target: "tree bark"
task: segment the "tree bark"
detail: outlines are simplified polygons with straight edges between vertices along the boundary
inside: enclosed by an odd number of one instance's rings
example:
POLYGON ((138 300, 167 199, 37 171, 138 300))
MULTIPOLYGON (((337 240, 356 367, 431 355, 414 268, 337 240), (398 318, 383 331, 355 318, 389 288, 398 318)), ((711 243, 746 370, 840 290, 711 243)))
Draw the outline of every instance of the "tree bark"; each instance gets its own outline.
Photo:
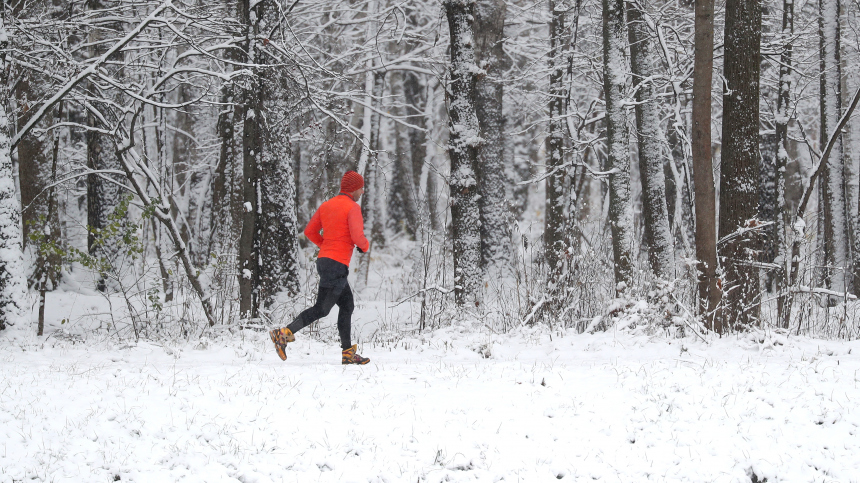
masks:
POLYGON ((546 178, 544 243, 546 264, 552 272, 558 270, 567 248, 564 231, 565 225, 565 199, 564 182, 566 170, 561 167, 564 161, 565 131, 565 101, 567 97, 567 90, 563 80, 566 66, 566 37, 567 29, 565 25, 567 9, 563 1, 550 0, 549 5, 551 18, 550 22, 549 85, 549 116, 546 141, 546 168, 549 174, 546 178))
POLYGON ((628 72, 626 67, 625 50, 627 38, 624 0, 603 0, 603 50, 604 54, 603 75, 603 86, 606 105, 607 147, 607 170, 611 172, 609 176, 609 198, 608 217, 612 238, 615 286, 617 294, 622 295, 629 285, 632 273, 633 217, 630 195, 630 173, 629 132, 626 113, 623 105, 625 84, 628 72))
POLYGON ((639 149, 638 154, 642 192, 645 240, 648 247, 649 263, 654 275, 663 280, 674 280, 674 244, 670 229, 666 196, 666 183, 662 155, 666 144, 662 131, 655 89, 652 80, 658 73, 657 68, 662 64, 651 39, 651 34, 639 8, 645 3, 628 2, 628 25, 630 42, 631 68, 637 104, 635 110, 639 149))
POLYGON ((720 302, 721 295, 717 280, 716 206, 712 159, 711 125, 714 34, 714 0, 700 0, 695 3, 693 92, 692 113, 692 135, 691 146, 693 166, 693 184, 695 196, 695 239, 698 279, 699 316, 703 318, 706 326, 719 333, 723 331, 721 318, 715 316, 720 302))
MULTIPOLYGON (((260 123, 262 112, 262 104, 259 69, 254 68, 254 73, 248 86, 243 90, 243 106, 236 106, 237 117, 243 121, 243 156, 242 183, 243 207, 242 226, 239 241, 239 270, 240 318, 258 318, 260 274, 259 270, 260 176, 258 169, 258 162, 262 149, 262 136, 260 123)), ((238 15, 246 30, 246 62, 253 64, 257 62, 257 43, 256 38, 262 13, 262 3, 255 4, 253 15, 250 0, 238 0, 238 15)))
POLYGON ((503 78, 506 65, 503 45, 506 5, 503 0, 481 0, 476 3, 474 24, 475 58, 478 66, 485 72, 476 79, 476 113, 483 142, 478 147, 476 168, 479 179, 481 225, 481 242, 482 264, 487 274, 492 278, 510 269, 510 223, 506 200, 506 191, 510 183, 505 164, 505 117, 503 113, 503 78))
MULTIPOLYGON (((388 226, 395 232, 404 232, 410 239, 414 239, 417 228, 418 217, 416 204, 417 192, 413 169, 412 151, 410 143, 410 128, 404 126, 398 122, 394 122, 395 151, 391 165, 391 183, 388 190, 388 207, 387 218, 388 226)), ((395 117, 401 119, 407 118, 409 108, 406 104, 405 89, 406 77, 403 72, 396 71, 391 73, 391 97, 395 103, 392 112, 395 117)))
POLYGON ((379 242, 381 238, 381 229, 378 225, 378 198, 380 194, 377 192, 376 175, 378 167, 378 153, 380 149, 380 131, 381 117, 379 111, 385 84, 386 71, 378 71, 373 73, 372 92, 372 102, 376 109, 372 111, 370 118, 368 143, 371 151, 367 156, 366 170, 363 174, 365 179, 366 194, 361 201, 362 210, 364 217, 366 230, 371 230, 366 235, 372 243, 370 250, 360 257, 358 278, 366 285, 369 275, 370 253, 374 244, 379 242))
POLYGON ((729 328, 744 330, 759 324, 759 268, 754 264, 758 261, 760 224, 757 218, 758 196, 758 182, 760 174, 759 119, 761 15, 762 9, 760 0, 729 0, 726 6, 724 77, 725 81, 721 163, 720 216, 720 240, 719 252, 724 268, 723 287, 725 294, 725 321, 729 328))
POLYGON ((10 120, 8 114, 8 67, 6 63, 5 53, 8 45, 5 23, 6 4, 5 0, 0 0, 0 331, 10 325, 14 325, 23 319, 25 312, 26 286, 23 274, 22 236, 18 201, 16 194, 10 148, 10 120))
POLYGON ((480 305, 481 301, 481 254, 479 188, 475 172, 480 130, 475 109, 477 68, 473 49, 473 30, 474 0, 446 0, 444 4, 449 25, 451 59, 449 93, 449 140, 448 151, 451 164, 451 174, 449 183, 453 236, 455 300, 459 306, 480 305))
POLYGON ((774 260, 777 266, 774 277, 777 300, 778 320, 781 327, 787 329, 790 322, 791 298, 786 292, 788 288, 789 261, 786 236, 786 230, 788 215, 786 211, 785 194, 787 167, 789 162, 788 147, 788 125, 790 117, 790 100, 792 65, 794 22, 794 0, 784 0, 781 39, 784 44, 780 60, 776 120, 775 124, 777 153, 776 158, 776 208, 774 216, 775 225, 773 231, 775 237, 774 252, 774 260))
MULTIPOLYGON (((850 279, 845 276, 848 266, 848 214, 846 213, 845 170, 843 145, 841 134, 837 139, 821 176, 820 189, 820 198, 823 209, 823 238, 821 242, 824 260, 823 280, 826 287, 838 292, 845 292, 850 279)), ((841 87, 840 0, 819 0, 820 77, 820 146, 824 146, 835 129, 842 113, 841 87)))

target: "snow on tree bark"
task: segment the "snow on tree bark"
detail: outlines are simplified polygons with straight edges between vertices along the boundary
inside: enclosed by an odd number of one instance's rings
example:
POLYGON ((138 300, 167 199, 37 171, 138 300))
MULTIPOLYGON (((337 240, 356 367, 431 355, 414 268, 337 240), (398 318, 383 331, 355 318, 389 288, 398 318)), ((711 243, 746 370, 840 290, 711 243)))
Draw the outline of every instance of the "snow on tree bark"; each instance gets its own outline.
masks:
POLYGON ((609 196, 608 217, 612 238, 615 283, 617 292, 621 294, 629 284, 632 273, 633 220, 632 203, 630 197, 630 177, 629 132, 626 112, 624 108, 624 89, 628 74, 627 63, 625 56, 627 41, 624 0, 603 0, 603 83, 606 106, 607 146, 607 171, 610 171, 609 180, 609 196))
POLYGON ((26 285, 24 278, 24 268, 22 250, 22 238, 19 207, 16 194, 10 148, 10 120, 8 114, 8 67, 6 63, 6 50, 9 41, 5 25, 5 2, 0 0, 0 76, 0 330, 5 329, 7 325, 14 325, 23 319, 25 312, 26 285))
POLYGON ((777 106, 775 127, 776 141, 776 210, 774 218, 775 224, 773 231, 775 237, 774 260, 777 266, 774 279, 777 295, 778 321, 781 327, 787 329, 790 321, 790 298, 785 293, 788 287, 789 261, 786 236, 786 230, 788 215, 785 202, 786 170, 789 162, 788 147, 788 126, 790 115, 790 101, 792 66, 794 23, 794 0, 784 0, 781 39, 784 44, 780 59, 777 106))
POLYGON ((510 227, 506 196, 506 190, 510 182, 505 164, 505 117, 503 113, 503 80, 505 65, 505 55, 503 46, 506 6, 504 0, 479 0, 475 6, 475 57, 477 65, 485 72, 476 79, 476 113, 483 142, 478 146, 476 172, 479 178, 481 225, 481 243, 482 263, 487 274, 492 277, 502 273, 510 268, 510 227))
POLYGON ((451 173, 449 182, 453 237, 455 300, 459 306, 479 305, 481 301, 481 252, 479 190, 475 170, 478 146, 482 142, 475 107, 477 74, 482 73, 475 63, 473 44, 473 28, 474 0, 446 0, 444 4, 450 30, 450 81, 448 89, 449 107, 449 140, 448 149, 451 165, 451 173))
MULTIPOLYGON (((87 148, 87 166, 90 172, 87 177, 87 203, 88 253, 94 257, 114 260, 120 249, 110 241, 103 239, 99 242, 99 234, 109 223, 108 218, 120 204, 122 176, 105 172, 96 173, 91 171, 121 171, 121 166, 110 135, 100 131, 111 130, 114 126, 106 124, 88 113, 86 138, 87 148)), ((107 48, 104 44, 104 31, 97 29, 90 33, 91 55, 96 58, 107 53, 107 48)), ((95 11, 100 10, 105 7, 100 0, 94 0, 87 3, 87 8, 95 11)), ((97 290, 102 291, 107 289, 104 277, 100 274, 97 284, 97 290)), ((121 60, 123 56, 121 52, 115 51, 107 59, 113 61, 121 60)), ((108 118, 107 123, 114 122, 114 119, 108 118)))
MULTIPOLYGON (((839 292, 846 292, 846 281, 845 272, 848 268, 848 256, 847 223, 843 147, 840 135, 828 159, 819 184, 821 204, 823 208, 823 240, 821 240, 824 263, 823 279, 825 286, 839 292)), ((820 146, 824 146, 838 124, 842 109, 841 103, 840 22, 840 0, 820 0, 819 5, 820 75, 820 146)))
MULTIPOLYGON (((38 228, 41 224, 38 219, 47 213, 47 198, 42 191, 46 188, 46 181, 50 176, 50 163, 48 159, 49 144, 45 135, 30 134, 21 139, 17 147, 19 184, 20 188, 22 228, 23 232, 23 244, 26 249, 29 243, 29 233, 32 228, 38 228)), ((14 95, 17 106, 16 120, 19 128, 25 125, 35 111, 32 104, 36 103, 44 95, 41 81, 31 73, 24 72, 16 83, 14 95)), ((41 124, 44 128, 53 124, 53 117, 50 113, 41 124)))
MULTIPOLYGON (((299 293, 298 235, 301 231, 298 225, 295 201, 295 184, 290 151, 287 144, 289 134, 265 122, 264 150, 262 150, 259 166, 261 192, 260 237, 260 283, 261 303, 267 306, 271 305, 279 293, 283 292, 291 296, 299 293)), ((279 107, 286 108, 286 102, 279 107)))
MULTIPOLYGON (((838 135, 821 177, 820 190, 820 197, 823 208, 823 229, 824 285, 838 292, 845 292, 849 287, 851 279, 845 275, 849 268, 849 251, 848 240, 849 218, 852 214, 846 212, 848 207, 848 200, 846 189, 844 148, 842 135, 838 135)), ((820 117, 821 121, 820 136, 820 146, 824 146, 833 133, 842 113, 841 27, 840 22, 841 4, 840 0, 820 0, 819 5, 820 75, 820 117)))
MULTIPOLYGON (((238 245, 239 253, 240 318, 257 318, 259 305, 259 244, 260 176, 258 170, 258 162, 262 149, 260 121, 262 102, 259 85, 259 69, 253 68, 255 74, 243 91, 243 106, 236 106, 236 111, 243 124, 242 144, 243 144, 242 196, 245 209, 242 216, 242 226, 238 245)), ((251 64, 256 63, 257 36, 262 7, 257 2, 252 10, 250 0, 239 0, 237 13, 245 29, 246 42, 245 47, 246 57, 244 61, 251 64)))
POLYGON ((760 248, 757 214, 760 153, 759 148, 759 97, 761 21, 761 0, 729 0, 726 7, 724 77, 725 81, 721 163, 720 218, 719 229, 720 237, 719 252, 724 271, 723 288, 725 295, 725 321, 729 327, 743 330, 759 323, 759 269, 755 266, 760 248))
POLYGON ((564 161, 563 154, 565 142, 565 101, 567 97, 567 91, 564 79, 566 64, 567 29, 565 25, 565 17, 568 9, 563 1, 549 0, 550 16, 550 51, 548 56, 549 72, 549 115, 546 140, 546 167, 547 171, 545 195, 545 222, 544 233, 545 259, 550 270, 557 270, 567 248, 565 237, 565 198, 564 183, 566 170, 561 167, 564 161))
POLYGON ((674 280, 674 247, 673 238, 670 230, 666 197, 666 183, 662 155, 666 143, 662 131, 655 89, 652 80, 657 74, 657 69, 661 62, 651 38, 651 34, 639 6, 645 3, 628 2, 628 27, 630 42, 631 68, 637 103, 635 107, 636 124, 638 137, 640 177, 642 184, 645 241, 648 246, 649 263, 652 270, 657 277, 664 280, 674 280))

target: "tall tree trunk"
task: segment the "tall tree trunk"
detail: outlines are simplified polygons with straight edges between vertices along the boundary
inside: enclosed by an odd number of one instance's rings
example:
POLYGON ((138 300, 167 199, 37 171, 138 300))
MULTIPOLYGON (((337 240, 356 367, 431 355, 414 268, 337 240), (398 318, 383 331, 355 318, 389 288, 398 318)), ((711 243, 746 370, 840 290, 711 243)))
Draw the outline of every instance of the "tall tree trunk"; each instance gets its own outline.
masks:
POLYGON ((726 7, 724 77, 725 83, 722 135, 720 207, 720 240, 719 253, 724 265, 725 318, 729 328, 744 330, 759 323, 759 268, 754 264, 758 261, 760 223, 757 219, 758 195, 757 187, 760 174, 759 131, 759 97, 761 22, 761 0, 729 0, 726 7))
MULTIPOLYGON (((363 174, 365 178, 366 194, 361 201, 361 205, 365 221, 366 230, 370 230, 366 237, 374 244, 380 241, 382 234, 378 232, 382 230, 378 225, 378 199, 380 195, 377 191, 376 175, 378 167, 378 153, 380 149, 380 131, 381 117, 379 111, 385 83, 385 71, 378 71, 373 73, 372 92, 372 102, 375 109, 370 113, 369 132, 369 141, 370 151, 367 156, 367 163, 363 174)), ((367 252, 359 259, 359 266, 358 279, 366 284, 369 276, 370 252, 367 252)), ((363 171, 360 166, 359 171, 363 171)))
POLYGON ((0 0, 0 330, 5 329, 7 325, 13 325, 22 320, 25 314, 26 287, 23 272, 22 238, 19 207, 15 187, 10 147, 10 120, 8 114, 8 67, 5 59, 8 42, 5 24, 6 4, 5 0, 0 0))
POLYGON ((475 7, 475 56, 477 64, 485 73, 476 79, 476 113, 483 142, 478 148, 476 169, 479 179, 481 226, 481 243, 482 263, 487 274, 493 277, 510 269, 510 218, 506 203, 506 191, 510 183, 505 164, 505 117, 503 113, 503 80, 505 71, 505 55, 503 47, 506 6, 504 0, 479 0, 475 7))
MULTIPOLYGON (((254 318, 258 317, 259 299, 259 269, 260 177, 258 169, 258 162, 262 149, 261 119, 262 113, 262 97, 259 84, 259 69, 254 67, 254 74, 243 92, 243 105, 236 107, 237 116, 243 123, 243 158, 242 181, 243 207, 242 226, 239 241, 239 266, 240 318, 254 318)), ((255 4, 252 17, 250 0, 238 0, 238 15, 245 28, 247 58, 242 60, 252 64, 257 62, 257 43, 256 38, 262 13, 262 3, 255 4)))
POLYGON ((451 165, 450 183, 454 265, 455 301, 460 306, 479 305, 481 301, 481 253, 479 193, 475 170, 480 130, 475 110, 476 90, 476 67, 473 45, 474 0, 446 0, 444 4, 450 31, 450 48, 451 56, 449 94, 449 144, 448 149, 451 165))
MULTIPOLYGON (((279 293, 284 292, 291 297, 300 291, 299 278, 299 255, 297 242, 300 231, 295 203, 296 193, 289 143, 289 133, 286 129, 266 124, 266 118, 261 118, 264 144, 259 161, 260 193, 260 238, 259 245, 261 262, 259 268, 261 302, 268 306, 272 304, 279 293)), ((267 87, 263 92, 263 96, 270 100, 276 97, 267 87)), ((279 107, 286 109, 286 102, 278 101, 279 107)), ((271 75, 276 78, 277 74, 275 70, 271 75)))
MULTIPOLYGON (((46 186, 46 181, 49 177, 48 145, 45 135, 36 135, 31 133, 23 137, 16 147, 18 156, 18 169, 21 203, 21 212, 23 236, 23 247, 27 247, 29 243, 30 229, 39 229, 39 219, 47 213, 47 199, 43 192, 46 186)), ((39 80, 33 78, 33 74, 25 73, 16 84, 15 97, 18 109, 17 116, 18 128, 24 127, 36 111, 34 107, 41 97, 39 80)), ((43 127, 52 124, 51 115, 47 115, 44 121, 39 124, 43 127)))
MULTIPOLYGON (((398 122, 394 122, 395 151, 391 165, 391 183, 388 190, 388 205, 387 218, 388 226, 395 232, 403 232, 413 239, 416 232, 418 219, 416 203, 417 193, 414 179, 412 153, 410 142, 409 128, 398 122)), ((406 119, 409 107, 405 104, 405 76, 402 72, 396 71, 391 73, 391 97, 395 103, 392 109, 393 115, 399 119, 406 119)))
POLYGON ((776 163, 776 212, 774 217, 775 255, 774 259, 777 266, 774 279, 777 295, 778 320, 782 328, 788 329, 790 321, 791 298, 786 292, 788 288, 789 261, 786 234, 786 228, 789 215, 786 211, 785 196, 787 168, 789 162, 788 145, 788 125, 791 113, 790 106, 790 97, 791 85, 794 24, 794 0, 784 0, 781 39, 784 44, 780 60, 776 121, 775 125, 777 150, 776 163))
MULTIPOLYGON (((171 190, 173 215, 180 225, 181 234, 194 261, 199 263, 199 257, 194 255, 199 251, 190 223, 193 215, 191 198, 193 180, 191 174, 195 164, 193 160, 196 148, 193 136, 195 116, 190 112, 191 105, 180 109, 174 110, 172 136, 171 162, 173 178, 173 189, 171 190)), ((177 103, 184 103, 190 100, 188 89, 184 84, 179 84, 175 94, 177 103)))
POLYGON ((662 131, 655 89, 652 80, 657 74, 661 61, 652 42, 651 35, 639 7, 645 3, 628 2, 628 9, 631 67, 637 103, 635 109, 636 123, 638 135, 640 176, 642 184, 645 239, 648 249, 650 267, 657 277, 664 280, 674 280, 674 249, 673 238, 670 230, 666 194, 666 184, 662 155, 666 143, 662 131))
MULTIPOLYGON (((418 74, 411 72, 404 72, 404 95, 406 106, 408 123, 417 128, 407 128, 413 178, 412 182, 416 193, 420 193, 421 180, 427 154, 427 121, 425 115, 425 111, 427 104, 427 87, 421 80, 418 74)), ((417 198, 415 202, 421 202, 421 198, 417 198)), ((420 206, 417 211, 422 211, 420 206)))
MULTIPOLYGON (((53 244, 60 246, 61 244, 57 200, 55 182, 56 184, 60 139, 60 132, 56 130, 53 134, 54 139, 51 155, 51 167, 49 181, 52 185, 48 188, 47 199, 46 217, 44 222, 42 244, 47 245, 53 244)), ((44 332, 46 294, 50 286, 51 290, 56 287, 61 261, 60 257, 54 253, 45 253, 39 246, 37 262, 37 278, 39 282, 39 306, 37 335, 42 336, 44 332)), ((57 118, 62 120, 64 102, 59 102, 57 109, 57 118)))
MULTIPOLYGON (((827 287, 839 292, 845 292, 848 280, 844 275, 848 267, 848 242, 847 237, 848 223, 846 209, 844 151, 840 135, 827 161, 820 184, 820 202, 823 208, 823 230, 824 282, 827 287)), ((819 5, 820 75, 820 146, 824 146, 833 132, 840 119, 842 110, 841 99, 840 4, 840 0, 820 0, 819 5)))
POLYGON ((235 133, 233 113, 233 107, 228 104, 232 99, 232 85, 226 84, 222 87, 220 99, 221 103, 216 126, 219 142, 219 154, 212 181, 211 198, 210 238, 208 248, 208 253, 220 253, 228 243, 229 235, 233 231, 230 213, 231 206, 227 180, 228 166, 231 162, 232 146, 235 133))
MULTIPOLYGON (((109 223, 108 218, 119 204, 122 194, 119 185, 123 175, 100 172, 87 175, 87 197, 88 251, 91 256, 112 261, 118 255, 118 248, 108 240, 102 239, 103 243, 99 242, 101 232, 109 223)), ((86 132, 87 148, 87 168, 92 171, 121 171, 120 161, 115 153, 114 142, 109 135, 98 132, 93 129, 112 130, 114 126, 100 124, 90 111, 87 115, 87 126, 92 128, 86 132)), ((102 56, 108 48, 100 42, 104 41, 104 30, 97 29, 89 35, 94 46, 90 52, 93 57, 102 56)), ((94 11, 105 8, 101 0, 87 0, 87 8, 94 11)), ((104 274, 100 274, 97 284, 97 290, 102 291, 107 289, 104 274)), ((110 60, 116 61, 122 59, 122 52, 112 54, 110 60)), ((114 119, 108 118, 109 123, 114 119)))
POLYGON ((604 91, 606 106, 607 146, 607 170, 612 172, 609 176, 609 197, 608 218, 611 232, 614 263, 615 287, 620 296, 630 283, 632 272, 633 218, 632 205, 630 197, 630 174, 629 133, 626 114, 623 103, 624 97, 624 89, 628 72, 626 67, 625 50, 627 39, 624 0, 603 0, 603 51, 604 55, 603 76, 604 91))
POLYGON ((693 184, 695 196, 695 240, 698 276, 699 315, 704 318, 705 326, 722 334, 722 318, 716 317, 721 295, 717 280, 716 202, 712 158, 711 125, 714 34, 714 0, 701 0, 695 2, 693 93, 692 118, 692 136, 691 145, 693 168, 693 184))
POLYGON ((565 200, 564 183, 566 171, 562 166, 564 159, 563 151, 565 144, 565 102, 567 95, 564 74, 566 66, 567 29, 565 25, 567 6, 563 1, 549 0, 550 18, 550 52, 548 58, 550 75, 549 82, 549 116, 546 140, 546 168, 549 174, 546 178, 544 243, 545 247, 545 258, 550 271, 559 270, 559 264, 567 248, 564 235, 565 221, 565 200))

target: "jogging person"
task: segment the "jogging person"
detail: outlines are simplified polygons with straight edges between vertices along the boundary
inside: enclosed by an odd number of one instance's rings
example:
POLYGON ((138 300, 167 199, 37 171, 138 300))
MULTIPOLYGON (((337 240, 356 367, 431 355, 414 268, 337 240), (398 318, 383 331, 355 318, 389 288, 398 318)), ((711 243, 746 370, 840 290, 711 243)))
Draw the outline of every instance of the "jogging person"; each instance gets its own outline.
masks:
POLYGON ((364 254, 369 250, 369 243, 364 234, 363 221, 360 207, 357 202, 364 192, 364 181, 361 175, 354 171, 347 171, 341 179, 340 194, 323 203, 314 214, 304 231, 306 237, 320 248, 316 264, 320 279, 317 299, 315 305, 301 312, 291 324, 286 327, 270 331, 271 338, 281 359, 286 360, 285 350, 287 343, 295 341, 295 333, 328 314, 335 304, 339 307, 337 324, 342 348, 342 364, 367 364, 370 360, 357 354, 355 345, 351 344, 351 318, 354 308, 353 295, 348 283, 349 263, 355 246, 364 254))

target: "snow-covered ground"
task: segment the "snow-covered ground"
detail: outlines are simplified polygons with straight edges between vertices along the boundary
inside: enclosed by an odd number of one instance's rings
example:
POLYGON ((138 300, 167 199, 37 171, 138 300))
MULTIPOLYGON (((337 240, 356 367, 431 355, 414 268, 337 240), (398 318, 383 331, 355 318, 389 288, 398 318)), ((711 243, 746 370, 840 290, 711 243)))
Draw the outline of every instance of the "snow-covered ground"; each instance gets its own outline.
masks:
MULTIPOLYGON (((0 482, 27 481, 76 482, 119 481, 152 482, 473 482, 609 481, 796 482, 860 482, 860 387, 860 342, 819 341, 764 333, 711 340, 650 338, 617 331, 592 335, 524 328, 505 334, 457 325, 383 345, 363 344, 359 352, 373 359, 367 367, 340 366, 339 346, 303 334, 288 348, 289 360, 279 361, 266 334, 247 330, 229 337, 222 334, 180 346, 117 342, 113 339, 80 342, 24 335, 18 328, 0 333, 0 482)), ((358 320, 374 317, 367 306, 359 309, 358 320)))

